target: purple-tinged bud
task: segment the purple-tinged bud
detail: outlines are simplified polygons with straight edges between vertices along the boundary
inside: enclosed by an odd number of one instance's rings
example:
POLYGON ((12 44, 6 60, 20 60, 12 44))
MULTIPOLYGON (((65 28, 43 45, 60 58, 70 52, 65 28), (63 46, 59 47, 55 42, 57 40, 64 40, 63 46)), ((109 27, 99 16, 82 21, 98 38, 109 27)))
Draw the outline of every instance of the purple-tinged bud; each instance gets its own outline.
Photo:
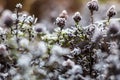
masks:
POLYGON ((63 28, 65 26, 66 20, 67 19, 63 18, 57 17, 56 22, 57 25, 61 28, 63 28))
POLYGON ((47 29, 46 31, 46 26, 44 24, 40 23, 38 24, 37 24, 33 26, 33 30, 38 33, 42 33, 40 32, 46 33, 47 29))
POLYGON ((80 14, 80 12, 76 12, 73 16, 73 18, 75 22, 79 22, 82 18, 80 14))
POLYGON ((108 34, 116 34, 120 31, 119 24, 120 23, 115 22, 111 22, 113 23, 110 23, 109 27, 108 34))
POLYGON ((98 0, 93 0, 89 2, 88 1, 87 5, 90 11, 98 11, 99 8, 98 4, 98 0))
POLYGON ((12 19, 8 17, 4 22, 5 26, 7 27, 11 27, 13 24, 13 20, 12 19))
POLYGON ((36 28, 36 32, 42 32, 42 29, 40 28, 36 28))
POLYGON ((115 9, 115 5, 113 5, 108 9, 107 14, 107 16, 110 18, 116 15, 117 13, 115 9))
POLYGON ((63 10, 61 14, 58 16, 61 18, 65 18, 67 21, 68 15, 68 14, 66 10, 63 10))

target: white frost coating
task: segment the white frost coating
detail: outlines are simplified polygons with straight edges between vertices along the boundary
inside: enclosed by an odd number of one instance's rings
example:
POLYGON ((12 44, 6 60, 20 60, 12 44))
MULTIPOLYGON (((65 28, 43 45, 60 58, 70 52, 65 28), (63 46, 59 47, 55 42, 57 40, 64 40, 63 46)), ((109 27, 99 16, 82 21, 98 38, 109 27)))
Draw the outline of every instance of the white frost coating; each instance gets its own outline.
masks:
POLYGON ((27 48, 29 45, 29 40, 24 38, 25 39, 21 39, 19 43, 21 47, 27 48))
POLYGON ((29 48, 32 49, 32 55, 35 57, 37 57, 45 55, 47 51, 47 47, 45 42, 42 41, 40 42, 34 47, 29 48))
POLYGON ((79 48, 75 48, 70 52, 77 55, 79 55, 81 53, 81 49, 79 48))
POLYGON ((73 74, 77 73, 81 73, 82 75, 83 72, 82 67, 79 65, 74 65, 72 69, 68 71, 71 71, 69 72, 73 74))
POLYGON ((31 59, 31 56, 26 54, 22 54, 19 58, 17 62, 18 62, 18 66, 27 68, 28 67, 29 67, 31 59))
POLYGON ((23 77, 19 74, 15 75, 12 79, 13 80, 21 80, 22 78, 23 77))
POLYGON ((70 52, 71 51, 67 48, 63 48, 58 45, 54 45, 51 51, 52 54, 63 55, 69 54, 70 52))
POLYGON ((46 43, 41 41, 41 42, 38 43, 38 47, 41 53, 45 54, 47 52, 47 48, 46 43))
POLYGON ((68 59, 68 60, 63 62, 62 65, 65 66, 71 66, 71 67, 75 65, 75 64, 72 60, 68 59))
POLYGON ((49 63, 50 65, 56 62, 60 64, 62 64, 63 60, 64 59, 58 56, 59 55, 52 54, 50 58, 49 63))

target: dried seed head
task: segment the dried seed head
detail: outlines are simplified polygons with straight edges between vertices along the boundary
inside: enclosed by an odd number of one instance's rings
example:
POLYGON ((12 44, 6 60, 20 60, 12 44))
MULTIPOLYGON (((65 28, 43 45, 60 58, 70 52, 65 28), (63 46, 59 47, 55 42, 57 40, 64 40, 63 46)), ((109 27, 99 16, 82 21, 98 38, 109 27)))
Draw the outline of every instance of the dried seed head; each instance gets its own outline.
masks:
POLYGON ((80 12, 76 12, 73 16, 73 18, 75 22, 79 22, 82 18, 80 14, 80 12))
POLYGON ((66 10, 63 10, 61 14, 59 16, 60 18, 64 18, 67 19, 68 18, 68 14, 66 10))
POLYGON ((115 5, 113 5, 108 9, 107 14, 107 16, 110 18, 116 15, 117 13, 115 9, 115 5))
POLYGON ((21 9, 22 8, 22 4, 20 3, 19 2, 16 6, 16 8, 20 8, 21 9))
POLYGON ((66 20, 65 18, 57 17, 56 22, 57 25, 61 28, 63 28, 65 26, 66 20))
POLYGON ((98 4, 98 0, 93 0, 89 2, 88 1, 87 5, 90 11, 98 11, 99 8, 98 4))

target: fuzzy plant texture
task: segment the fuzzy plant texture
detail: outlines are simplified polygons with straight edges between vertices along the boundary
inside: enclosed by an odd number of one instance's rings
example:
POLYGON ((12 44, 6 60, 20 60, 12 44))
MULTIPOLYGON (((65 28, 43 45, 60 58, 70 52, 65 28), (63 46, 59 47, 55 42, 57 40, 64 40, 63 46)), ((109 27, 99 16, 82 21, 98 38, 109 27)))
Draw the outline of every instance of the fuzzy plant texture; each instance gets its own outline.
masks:
POLYGON ((61 14, 56 18, 54 31, 52 32, 48 31, 45 26, 45 24, 37 23, 37 19, 34 15, 30 17, 29 13, 21 12, 22 5, 20 3, 16 5, 15 12, 11 12, 7 10, 2 13, 0 20, 0 80, 120 80, 120 25, 120 18, 112 19, 117 13, 115 9, 115 6, 113 5, 106 11, 106 15, 107 19, 105 20, 95 22, 94 19, 94 15, 99 9, 99 5, 97 0, 92 0, 87 3, 88 10, 89 9, 91 24, 87 26, 81 26, 83 25, 79 23, 82 19, 80 12, 76 12, 73 16, 73 20, 74 22, 73 26, 71 26, 67 28, 66 27, 67 20, 69 16, 66 10, 63 10, 61 14))

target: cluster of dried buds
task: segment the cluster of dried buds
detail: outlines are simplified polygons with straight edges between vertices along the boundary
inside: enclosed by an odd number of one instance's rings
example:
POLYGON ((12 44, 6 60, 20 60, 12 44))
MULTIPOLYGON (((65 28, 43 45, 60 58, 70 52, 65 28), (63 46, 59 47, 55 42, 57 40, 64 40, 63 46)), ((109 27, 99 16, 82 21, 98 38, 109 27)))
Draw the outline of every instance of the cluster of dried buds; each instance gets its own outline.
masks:
MULTIPOLYGON (((60 13, 59 17, 56 18, 56 24, 61 28, 62 28, 66 25, 65 24, 68 17, 67 11, 65 10, 63 10, 61 14, 60 13)), ((75 22, 78 23, 81 21, 82 17, 80 13, 81 12, 77 12, 72 16, 74 17, 72 17, 75 22)))
MULTIPOLYGON (((87 5, 87 6, 91 13, 91 21, 93 24, 93 13, 94 11, 98 11, 99 9, 98 0, 92 0, 88 2, 87 5)), ((115 6, 113 4, 108 10, 107 12, 108 20, 109 21, 111 17, 115 16, 117 12, 116 13, 115 6)))
MULTIPOLYGON (((91 22, 93 25, 94 20, 93 19, 93 13, 94 11, 98 11, 99 9, 99 7, 98 0, 92 0, 88 2, 87 5, 88 9, 90 10, 91 16, 91 22)), ((61 29, 65 26, 67 18, 68 18, 68 14, 66 10, 63 10, 61 14, 59 16, 58 18, 57 16, 56 23, 61 29)), ((109 21, 111 17, 115 16, 117 12, 116 13, 115 7, 113 4, 108 10, 107 12, 108 20, 109 21)), ((73 20, 76 21, 74 22, 78 24, 81 20, 82 18, 80 12, 76 12, 73 16, 73 20)))

